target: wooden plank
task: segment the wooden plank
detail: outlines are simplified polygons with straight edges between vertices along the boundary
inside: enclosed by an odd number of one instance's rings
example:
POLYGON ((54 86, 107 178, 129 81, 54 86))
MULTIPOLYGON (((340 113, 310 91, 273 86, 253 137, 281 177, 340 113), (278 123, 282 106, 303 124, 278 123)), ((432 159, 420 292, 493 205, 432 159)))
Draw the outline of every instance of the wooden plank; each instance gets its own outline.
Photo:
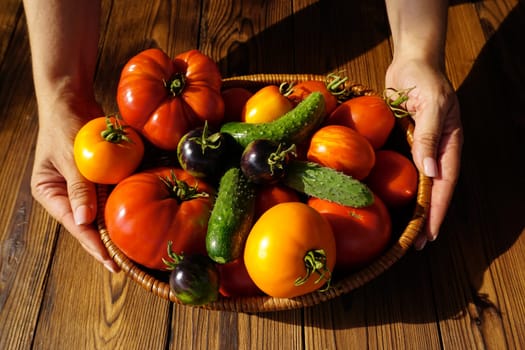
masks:
POLYGON ((263 2, 222 0, 224 1, 204 1, 203 15, 200 33, 200 48, 206 53, 216 60, 224 77, 256 73, 294 73, 292 23, 291 19, 292 9, 290 2, 278 1, 269 1, 263 2))
POLYGON ((8 51, 8 47, 12 44, 13 37, 12 36, 19 21, 23 11, 22 0, 2 0, 2 11, 0 11, 0 65, 3 61, 3 59, 8 51))
POLYGON ((124 349, 132 347, 144 349, 163 349, 167 338, 166 322, 169 318, 169 303, 144 290, 128 278, 122 273, 115 275, 111 274, 83 250, 78 243, 68 232, 61 230, 42 306, 37 330, 34 336, 34 347, 40 349, 84 348, 97 349, 124 349))
MULTIPOLYGON (((523 311, 505 310, 500 294, 505 293, 510 302, 519 309, 523 295, 507 295, 505 286, 498 285, 497 274, 493 271, 498 268, 497 256, 505 251, 512 243, 519 221, 513 220, 508 224, 509 212, 516 212, 513 208, 523 196, 523 192, 512 190, 523 177, 523 167, 516 175, 516 169, 495 168, 487 164, 488 159, 510 160, 520 156, 516 150, 518 143, 516 125, 510 126, 505 123, 493 123, 494 115, 505 114, 505 107, 500 111, 499 97, 505 100, 508 89, 490 89, 489 86, 505 86, 500 81, 505 74, 501 74, 498 62, 501 48, 491 47, 491 41, 504 34, 501 23, 506 15, 504 8, 500 8, 502 16, 495 20, 497 11, 491 11, 493 23, 489 26, 487 17, 476 21, 476 13, 487 13, 469 4, 455 5, 450 12, 449 31, 449 44, 447 48, 447 62, 453 83, 457 86, 461 105, 466 139, 463 158, 462 175, 449 216, 449 223, 444 226, 444 230, 448 230, 445 240, 438 242, 447 245, 446 251, 450 251, 453 264, 443 259, 444 253, 435 254, 441 260, 432 273, 436 280, 436 296, 452 293, 453 297, 436 299, 438 313, 443 320, 440 325, 444 342, 460 347, 474 343, 479 348, 498 348, 512 346, 503 326, 516 323, 507 321, 507 317, 519 318, 523 311), (466 305, 458 305, 457 310, 466 310, 452 319, 442 310, 455 310, 454 304, 463 298, 466 305), (493 133, 506 134, 505 140, 499 139, 496 144, 489 142, 493 133), (454 274, 447 279, 461 282, 446 285, 446 274, 454 274), (502 184, 494 188, 486 185, 492 182, 502 184), (491 37, 490 41, 485 45, 485 37, 491 37), (496 222, 507 222, 505 226, 496 222)), ((519 333, 515 333, 514 344, 518 344, 519 333)))
POLYGON ((30 65, 27 35, 23 18, 15 8, 11 8, 10 13, 16 21, 11 35, 2 33, 2 37, 10 37, 3 43, 8 44, 0 68, 0 101, 0 150, 0 220, 2 224, 0 228, 0 322, 2 330, 0 334, 0 349, 29 348, 37 322, 40 305, 47 276, 46 274, 53 252, 57 226, 31 198, 30 180, 37 129, 36 111, 30 65))

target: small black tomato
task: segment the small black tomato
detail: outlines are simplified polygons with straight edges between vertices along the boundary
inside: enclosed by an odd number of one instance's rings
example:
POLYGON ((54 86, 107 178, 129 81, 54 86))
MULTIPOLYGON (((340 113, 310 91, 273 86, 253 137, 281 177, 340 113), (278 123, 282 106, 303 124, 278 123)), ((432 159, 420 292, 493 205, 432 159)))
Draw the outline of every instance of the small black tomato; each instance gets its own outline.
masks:
POLYGON ((250 142, 246 147, 241 157, 241 161, 240 166, 242 171, 247 178, 254 183, 259 184, 272 184, 276 183, 284 177, 286 169, 291 157, 295 155, 295 145, 287 147, 283 143, 279 143, 265 139, 261 139, 250 142))

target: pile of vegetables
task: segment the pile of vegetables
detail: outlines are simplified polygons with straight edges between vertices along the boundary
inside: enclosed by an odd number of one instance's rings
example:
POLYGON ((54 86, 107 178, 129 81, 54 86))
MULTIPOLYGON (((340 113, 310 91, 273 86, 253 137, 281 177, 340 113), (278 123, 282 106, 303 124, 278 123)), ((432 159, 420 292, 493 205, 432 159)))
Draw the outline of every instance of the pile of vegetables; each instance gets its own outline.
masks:
POLYGON ((266 295, 287 298, 329 288, 334 277, 362 268, 382 254, 389 244, 392 234, 391 211, 412 203, 417 189, 417 172, 411 160, 400 152, 384 147, 394 128, 395 116, 385 98, 378 96, 349 97, 345 87, 346 78, 329 75, 326 81, 283 82, 281 86, 269 85, 254 91, 239 87, 221 89, 221 76, 214 61, 197 50, 186 51, 172 59, 159 49, 148 49, 131 58, 123 69, 117 90, 118 116, 98 117, 87 123, 77 134, 74 145, 74 155, 79 170, 88 180, 112 187, 103 211, 106 227, 113 243, 132 260, 148 269, 169 272, 169 286, 181 302, 194 305, 214 302, 220 295, 227 297, 266 295))

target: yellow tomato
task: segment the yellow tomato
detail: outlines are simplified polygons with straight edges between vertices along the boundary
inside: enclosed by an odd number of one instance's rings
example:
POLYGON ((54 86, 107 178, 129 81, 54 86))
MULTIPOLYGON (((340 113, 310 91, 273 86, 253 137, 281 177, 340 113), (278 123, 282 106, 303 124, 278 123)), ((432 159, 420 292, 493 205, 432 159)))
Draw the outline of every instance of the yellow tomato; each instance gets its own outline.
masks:
POLYGON ((244 258, 247 270, 254 283, 265 293, 274 297, 290 298, 302 295, 319 289, 326 286, 329 282, 336 259, 336 247, 334 235, 328 221, 314 209, 301 202, 287 202, 278 204, 269 209, 257 220, 248 236, 245 247, 244 258))
POLYGON ((262 88, 247 100, 242 112, 242 121, 248 123, 258 123, 269 122, 279 118, 293 108, 292 102, 285 96, 281 92, 278 86, 273 85, 269 85, 262 88))
POLYGON ((123 125, 114 117, 98 117, 86 123, 78 132, 74 141, 74 158, 78 169, 83 176, 88 180, 95 183, 104 184, 115 184, 126 177, 132 174, 141 162, 144 152, 144 147, 142 139, 136 131, 123 125))

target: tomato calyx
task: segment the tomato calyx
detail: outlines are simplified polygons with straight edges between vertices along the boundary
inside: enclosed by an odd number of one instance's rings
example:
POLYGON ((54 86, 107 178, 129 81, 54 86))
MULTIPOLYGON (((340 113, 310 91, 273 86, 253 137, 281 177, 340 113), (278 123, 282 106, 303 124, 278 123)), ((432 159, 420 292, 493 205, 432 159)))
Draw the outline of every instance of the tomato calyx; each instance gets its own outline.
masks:
POLYGON ((331 280, 331 272, 327 265, 327 259, 325 251, 322 249, 315 249, 307 252, 304 257, 304 261, 306 270, 305 276, 299 277, 295 280, 294 285, 298 286, 302 285, 308 281, 312 274, 316 273, 320 276, 318 278, 314 283, 316 284, 322 281, 326 281, 326 286, 319 290, 323 292, 326 291, 330 288, 331 280))
POLYGON ((174 97, 179 96, 183 91, 185 87, 186 83, 185 75, 182 73, 175 73, 173 77, 168 81, 164 81, 164 85, 168 90, 174 97))
POLYGON ((403 105, 404 103, 408 101, 409 97, 408 95, 415 87, 404 89, 387 88, 383 93, 383 97, 386 102, 392 111, 395 117, 399 118, 403 118, 411 115, 403 105))
POLYGON ((100 133, 101 137, 106 141, 117 144, 123 141, 131 143, 134 143, 132 139, 128 137, 125 129, 130 127, 126 125, 122 125, 120 121, 120 117, 116 116, 113 116, 114 121, 112 121, 112 116, 106 116, 105 118, 106 125, 106 129, 100 133))
POLYGON ((274 175, 274 171, 283 171, 289 160, 290 155, 296 156, 296 148, 295 144, 293 144, 287 148, 283 150, 284 146, 283 142, 279 144, 275 152, 271 153, 268 157, 268 163, 271 175, 274 175))
POLYGON ((344 100, 346 95, 346 91, 344 87, 345 82, 348 80, 348 77, 341 77, 341 76, 334 73, 327 74, 327 78, 325 82, 327 90, 333 95, 339 99, 337 100, 344 100))
POLYGON ((165 265, 167 270, 173 270, 183 259, 184 257, 181 253, 180 255, 175 253, 172 249, 173 242, 172 241, 168 241, 167 246, 167 251, 168 257, 172 260, 170 260, 163 258, 162 259, 165 265))
POLYGON ((176 175, 172 171, 170 175, 165 177, 160 176, 161 181, 168 187, 173 197, 177 199, 179 203, 185 201, 204 197, 205 198, 210 196, 207 192, 199 191, 197 185, 193 186, 188 185, 188 183, 184 181, 177 179, 176 175))
POLYGON ((188 140, 196 143, 201 148, 202 154, 205 154, 206 149, 210 149, 215 150, 219 149, 221 146, 221 142, 223 139, 222 135, 219 131, 210 135, 208 128, 208 124, 206 120, 202 130, 199 136, 190 137, 188 140))

